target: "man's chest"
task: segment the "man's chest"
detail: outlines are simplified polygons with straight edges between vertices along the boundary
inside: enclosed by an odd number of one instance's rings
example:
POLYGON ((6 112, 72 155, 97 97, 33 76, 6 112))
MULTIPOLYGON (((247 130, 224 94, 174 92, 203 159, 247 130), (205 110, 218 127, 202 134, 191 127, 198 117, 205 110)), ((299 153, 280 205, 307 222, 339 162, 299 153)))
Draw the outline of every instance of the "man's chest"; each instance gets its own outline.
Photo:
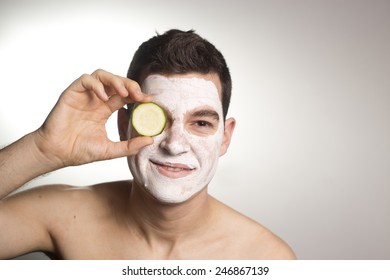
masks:
POLYGON ((181 259, 185 260, 192 259, 234 259, 241 254, 239 247, 226 244, 225 242, 217 240, 210 242, 195 241, 185 245, 168 248, 166 246, 158 244, 151 245, 147 243, 145 239, 130 234, 124 235, 119 232, 112 231, 108 232, 97 231, 88 235, 76 235, 58 240, 56 249, 60 258, 65 259, 110 260, 120 260, 125 259, 129 260, 168 259, 181 259))

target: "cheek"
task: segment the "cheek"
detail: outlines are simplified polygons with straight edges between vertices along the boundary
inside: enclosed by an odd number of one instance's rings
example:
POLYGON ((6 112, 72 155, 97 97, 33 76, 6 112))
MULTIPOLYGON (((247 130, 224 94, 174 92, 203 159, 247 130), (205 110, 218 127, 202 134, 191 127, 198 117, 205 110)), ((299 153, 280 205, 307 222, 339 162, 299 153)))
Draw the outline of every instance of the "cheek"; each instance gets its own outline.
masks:
POLYGON ((219 150, 220 142, 218 135, 212 135, 214 136, 204 137, 190 137, 193 139, 190 139, 193 150, 199 160, 205 163, 206 162, 212 163, 218 156, 219 154, 219 150))
POLYGON ((154 141, 152 145, 149 145, 141 149, 141 150, 136 156, 135 154, 136 160, 139 164, 140 163, 143 161, 149 160, 150 156, 154 154, 159 152, 159 149, 161 141, 166 137, 166 133, 164 130, 161 134, 154 137, 154 141))

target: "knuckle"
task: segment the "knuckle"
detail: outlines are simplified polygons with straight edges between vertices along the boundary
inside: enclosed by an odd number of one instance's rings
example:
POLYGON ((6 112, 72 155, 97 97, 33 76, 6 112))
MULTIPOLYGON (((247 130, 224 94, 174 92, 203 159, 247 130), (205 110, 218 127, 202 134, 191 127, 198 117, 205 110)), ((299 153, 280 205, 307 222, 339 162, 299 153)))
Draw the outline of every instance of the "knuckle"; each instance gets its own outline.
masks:
POLYGON ((102 69, 100 68, 98 69, 97 69, 91 74, 94 76, 98 76, 103 74, 104 73, 106 72, 102 69))
POLYGON ((85 73, 81 75, 79 79, 84 80, 90 79, 91 76, 89 74, 85 73))

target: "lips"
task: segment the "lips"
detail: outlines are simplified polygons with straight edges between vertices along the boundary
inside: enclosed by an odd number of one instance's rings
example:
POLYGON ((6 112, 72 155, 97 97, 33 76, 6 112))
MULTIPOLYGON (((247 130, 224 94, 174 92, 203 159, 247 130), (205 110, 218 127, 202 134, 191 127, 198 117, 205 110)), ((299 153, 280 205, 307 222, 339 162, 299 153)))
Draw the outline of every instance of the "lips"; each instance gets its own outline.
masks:
POLYGON ((157 170, 161 175, 174 179, 181 178, 189 175, 196 169, 193 167, 188 165, 182 164, 177 163, 161 162, 150 160, 150 161, 154 167, 155 166, 157 170))

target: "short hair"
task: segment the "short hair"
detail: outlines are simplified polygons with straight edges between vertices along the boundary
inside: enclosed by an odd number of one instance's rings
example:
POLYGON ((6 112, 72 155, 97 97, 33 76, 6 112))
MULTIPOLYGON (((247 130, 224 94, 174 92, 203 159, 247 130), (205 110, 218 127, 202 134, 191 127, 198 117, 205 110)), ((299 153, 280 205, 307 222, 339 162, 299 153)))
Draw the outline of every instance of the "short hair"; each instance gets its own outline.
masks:
POLYGON ((224 118, 226 119, 231 97, 232 83, 230 73, 225 60, 221 52, 216 49, 216 47, 205 39, 196 34, 194 30, 184 31, 173 29, 166 32, 162 35, 158 34, 142 44, 135 53, 127 74, 127 77, 140 83, 146 74, 160 73, 163 74, 183 74, 191 72, 196 72, 204 74, 212 73, 216 73, 220 80, 222 88, 222 105, 224 118))

